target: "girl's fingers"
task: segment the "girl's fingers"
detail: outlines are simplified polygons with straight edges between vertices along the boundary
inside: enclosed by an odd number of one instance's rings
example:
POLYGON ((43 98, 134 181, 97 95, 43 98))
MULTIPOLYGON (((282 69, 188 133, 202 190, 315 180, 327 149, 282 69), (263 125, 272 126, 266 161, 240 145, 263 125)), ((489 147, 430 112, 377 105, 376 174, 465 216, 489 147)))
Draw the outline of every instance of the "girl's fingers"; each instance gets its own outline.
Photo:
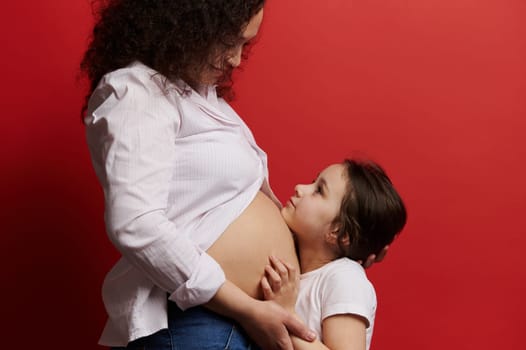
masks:
POLYGON ((385 257, 388 251, 389 247, 390 246, 386 245, 375 258, 375 262, 381 262, 385 257))
POLYGON ((266 276, 268 280, 273 292, 276 293, 280 290, 281 286, 281 279, 280 275, 276 272, 272 266, 268 265, 265 268, 266 276))
POLYGON ((285 261, 281 260, 281 262, 284 264, 288 271, 289 278, 293 280, 297 280, 299 277, 296 267, 289 263, 285 261))
POLYGON ((272 289, 266 276, 263 276, 260 284, 261 284, 262 289, 265 300, 271 300, 275 297, 274 296, 272 289))
POLYGON ((289 277, 289 273, 288 269, 283 262, 279 259, 273 256, 270 256, 270 260, 273 267, 279 274, 280 276, 283 280, 287 280, 289 277))
POLYGON ((376 258, 376 255, 372 254, 368 256, 366 260, 362 265, 364 268, 368 268, 373 265, 374 262, 376 258))

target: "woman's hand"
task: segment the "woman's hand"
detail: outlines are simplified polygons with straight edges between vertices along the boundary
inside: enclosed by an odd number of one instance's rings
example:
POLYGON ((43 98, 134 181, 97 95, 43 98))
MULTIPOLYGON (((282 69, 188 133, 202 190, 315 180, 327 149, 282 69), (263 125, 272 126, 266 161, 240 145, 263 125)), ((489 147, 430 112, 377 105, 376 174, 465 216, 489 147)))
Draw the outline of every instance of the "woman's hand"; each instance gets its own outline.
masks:
POLYGON ((304 323, 290 313, 274 301, 257 301, 257 305, 247 314, 247 317, 240 320, 239 321, 251 339, 259 345, 262 349, 269 350, 293 350, 291 335, 295 336, 310 342, 316 339, 316 335, 306 327, 304 323))
POLYGON ((299 275, 297 269, 290 264, 275 257, 271 256, 269 259, 269 263, 265 268, 265 274, 262 278, 261 285, 264 297, 267 300, 273 300, 291 312, 294 313, 295 306, 299 288, 299 275))
POLYGON ((245 330, 251 339, 263 349, 268 350, 293 350, 293 348, 290 336, 293 335, 306 341, 310 342, 316 339, 316 334, 309 329, 306 325, 283 307, 273 300, 262 301, 252 298, 245 293, 231 282, 227 280, 219 290, 211 301, 205 305, 211 310, 236 320, 245 330))
POLYGON ((364 268, 368 268, 374 264, 375 263, 381 262, 385 257, 388 251, 389 246, 387 245, 382 249, 378 255, 372 254, 369 256, 365 262, 361 261, 362 260, 358 261, 364 268))

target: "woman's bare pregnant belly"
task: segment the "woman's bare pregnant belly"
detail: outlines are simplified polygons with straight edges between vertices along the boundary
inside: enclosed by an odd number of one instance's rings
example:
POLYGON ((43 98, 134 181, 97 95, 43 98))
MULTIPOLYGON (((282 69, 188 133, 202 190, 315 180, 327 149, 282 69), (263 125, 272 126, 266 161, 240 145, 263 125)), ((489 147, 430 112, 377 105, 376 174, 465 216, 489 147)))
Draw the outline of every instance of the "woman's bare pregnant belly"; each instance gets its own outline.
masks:
POLYGON ((250 295, 261 299, 262 295, 259 284, 264 272, 264 268, 270 255, 276 256, 293 264, 300 271, 294 248, 293 238, 279 211, 274 202, 261 192, 258 192, 253 201, 234 222, 229 225, 226 230, 214 244, 208 249, 208 253, 222 266, 228 279, 250 295))

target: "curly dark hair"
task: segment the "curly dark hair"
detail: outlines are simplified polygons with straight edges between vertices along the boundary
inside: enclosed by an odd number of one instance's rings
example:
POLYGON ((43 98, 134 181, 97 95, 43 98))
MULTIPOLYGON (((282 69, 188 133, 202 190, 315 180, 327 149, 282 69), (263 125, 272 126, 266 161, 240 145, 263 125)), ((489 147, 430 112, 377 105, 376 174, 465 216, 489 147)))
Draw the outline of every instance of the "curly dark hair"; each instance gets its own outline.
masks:
POLYGON ((386 245, 390 244, 401 231, 405 225, 407 218, 406 208, 403 202, 386 173, 379 165, 371 161, 363 161, 346 159, 343 163, 347 171, 347 188, 341 206, 340 213, 334 222, 339 226, 338 235, 338 243, 341 255, 352 259, 365 261, 370 254, 378 254, 386 245), (346 240, 350 244, 343 244, 346 240))
MULTIPOLYGON (((211 63, 212 55, 219 49, 224 51, 234 45, 244 27, 255 14, 264 6, 265 0, 93 0, 92 7, 95 17, 95 24, 89 44, 80 65, 81 71, 89 79, 90 87, 86 102, 102 77, 109 72, 122 68, 137 60, 159 72, 171 82, 181 78, 191 85, 196 73, 211 63)), ((218 85, 219 96, 227 97, 231 96, 231 70, 226 69, 218 85)))

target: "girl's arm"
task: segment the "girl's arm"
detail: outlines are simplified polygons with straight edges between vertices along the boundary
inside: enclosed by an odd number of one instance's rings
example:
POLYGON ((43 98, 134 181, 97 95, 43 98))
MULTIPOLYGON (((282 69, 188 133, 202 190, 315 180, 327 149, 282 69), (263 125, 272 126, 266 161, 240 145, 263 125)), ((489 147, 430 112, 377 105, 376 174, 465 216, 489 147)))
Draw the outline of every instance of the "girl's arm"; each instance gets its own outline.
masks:
POLYGON ((318 339, 311 343, 305 341, 296 337, 292 337, 292 342, 295 350, 319 350, 323 349, 338 350, 366 350, 366 322, 359 316, 348 314, 342 314, 329 317, 322 321, 323 343, 318 339))

